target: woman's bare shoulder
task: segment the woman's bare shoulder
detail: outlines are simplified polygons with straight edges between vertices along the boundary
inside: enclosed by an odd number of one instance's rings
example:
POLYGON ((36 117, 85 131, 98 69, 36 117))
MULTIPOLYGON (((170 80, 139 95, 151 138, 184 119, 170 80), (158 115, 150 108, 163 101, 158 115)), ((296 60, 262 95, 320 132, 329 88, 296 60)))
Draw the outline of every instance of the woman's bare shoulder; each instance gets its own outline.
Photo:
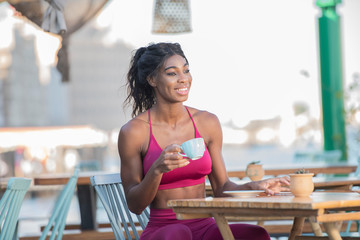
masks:
POLYGON ((147 133, 149 129, 149 124, 148 119, 144 113, 141 114, 130 120, 125 124, 121 127, 120 131, 120 135, 122 135, 125 137, 136 137, 145 136, 145 133, 147 133))
POLYGON ((189 110, 191 114, 192 115, 197 128, 202 137, 205 139, 207 145, 209 146, 213 142, 214 138, 216 138, 220 139, 222 133, 220 121, 216 115, 210 112, 204 110, 200 110, 193 108, 189 108, 189 110))
POLYGON ((202 122, 206 124, 206 121, 208 124, 212 124, 216 123, 216 125, 219 121, 218 117, 215 114, 205 110, 200 110, 195 108, 189 107, 188 108, 195 121, 197 121, 202 122))

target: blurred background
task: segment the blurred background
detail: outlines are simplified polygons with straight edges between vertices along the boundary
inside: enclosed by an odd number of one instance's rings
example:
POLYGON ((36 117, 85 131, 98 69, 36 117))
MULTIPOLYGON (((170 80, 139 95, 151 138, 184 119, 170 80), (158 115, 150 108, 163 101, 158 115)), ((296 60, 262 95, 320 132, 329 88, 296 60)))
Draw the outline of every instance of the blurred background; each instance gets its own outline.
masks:
MULTIPOLYGON (((138 48, 153 42, 179 42, 189 60, 193 81, 187 105, 214 113, 220 120, 223 132, 223 154, 227 170, 244 169, 249 162, 258 161, 268 166, 307 162, 357 164, 360 154, 360 17, 360 0, 285 0, 269 1, 221 0, 19 0, 0 0, 0 180, 13 176, 22 177, 69 173, 78 165, 82 171, 120 172, 120 161, 117 150, 117 137, 121 126, 130 120, 131 107, 123 105, 127 94, 126 76, 132 54, 138 48), (325 15, 336 24, 326 29, 336 33, 325 35, 319 19, 325 15), (329 90, 324 82, 327 72, 330 77, 330 85, 337 88, 329 90), (323 68, 326 58, 334 60, 336 64, 323 68), (330 101, 322 99, 323 92, 331 91, 330 101), (324 114, 324 109, 335 104, 336 108, 324 114), (321 54, 322 45, 327 47, 321 54)), ((55 195, 63 186, 32 186, 24 201, 20 216, 19 235, 36 234, 47 220, 55 195)), ((67 221, 73 223, 81 222, 78 205, 75 194, 67 221)), ((108 222, 105 210, 97 203, 97 222, 108 222)))
MULTIPOLYGON (((323 144, 318 28, 318 19, 321 15, 321 10, 314 1, 292 0, 265 1, 226 0, 166 1, 171 2, 182 2, 184 8, 170 14, 177 15, 188 25, 182 29, 165 30, 156 25, 156 20, 162 13, 160 1, 137 0, 125 1, 80 0, 66 1, 14 0, 0 1, 0 177, 19 176, 33 176, 41 173, 70 172, 77 163, 87 170, 104 170, 119 171, 120 165, 117 149, 117 135, 120 127, 130 119, 130 107, 123 105, 126 95, 126 75, 133 50, 153 42, 180 42, 190 63, 193 83, 187 105, 212 112, 218 116, 222 124, 224 137, 224 157, 228 168, 237 168, 257 159, 265 163, 292 162, 298 151, 322 151, 323 144), (53 15, 49 16, 45 27, 42 19, 49 13, 49 3, 61 2, 53 15), (66 29, 62 29, 61 19, 65 21, 66 29), (56 26, 51 26, 53 20, 58 18, 56 26)), ((348 154, 346 161, 356 162, 358 157, 358 136, 360 117, 359 107, 360 87, 360 27, 360 2, 355 0, 337 1, 337 12, 340 17, 343 82, 348 154)))

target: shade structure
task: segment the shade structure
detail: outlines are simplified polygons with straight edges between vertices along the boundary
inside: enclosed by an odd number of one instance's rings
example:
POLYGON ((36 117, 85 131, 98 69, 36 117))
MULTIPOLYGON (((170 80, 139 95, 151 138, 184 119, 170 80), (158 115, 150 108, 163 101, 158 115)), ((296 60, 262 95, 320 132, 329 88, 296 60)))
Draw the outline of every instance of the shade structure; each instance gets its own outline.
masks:
POLYGON ((191 19, 190 4, 188 0, 155 0, 154 15, 152 31, 154 33, 184 33, 192 31, 191 24, 191 19))
POLYGON ((46 0, 49 4, 49 5, 45 12, 42 24, 42 28, 46 31, 58 34, 63 34, 67 29, 65 19, 65 17, 63 13, 64 10, 65 0, 46 0))
POLYGON ((78 30, 97 15, 103 8, 108 1, 109 0, 33 0, 8 0, 9 3, 14 6, 17 11, 21 12, 21 14, 47 31, 58 34, 62 37, 62 46, 58 53, 58 60, 57 67, 62 76, 62 82, 70 82, 70 67, 68 59, 68 51, 69 39, 72 33, 76 32, 78 30))

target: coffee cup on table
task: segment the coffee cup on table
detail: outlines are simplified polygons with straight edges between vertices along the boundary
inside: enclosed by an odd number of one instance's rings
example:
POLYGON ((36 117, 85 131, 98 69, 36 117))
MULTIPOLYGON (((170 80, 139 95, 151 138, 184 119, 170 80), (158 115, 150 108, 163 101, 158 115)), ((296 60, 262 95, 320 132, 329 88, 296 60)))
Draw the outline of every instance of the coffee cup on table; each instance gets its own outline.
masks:
POLYGON ((178 153, 184 157, 187 157, 193 160, 196 160, 202 157, 205 151, 205 146, 204 139, 202 138, 195 138, 185 142, 180 145, 181 148, 184 153, 178 153))

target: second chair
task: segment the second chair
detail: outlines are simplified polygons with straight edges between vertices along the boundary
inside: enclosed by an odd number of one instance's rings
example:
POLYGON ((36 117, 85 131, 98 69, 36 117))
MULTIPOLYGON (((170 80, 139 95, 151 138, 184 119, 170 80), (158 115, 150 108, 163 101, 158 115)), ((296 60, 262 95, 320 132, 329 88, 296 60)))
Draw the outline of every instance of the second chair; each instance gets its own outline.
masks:
POLYGON ((49 232, 51 230, 50 240, 55 239, 61 240, 65 226, 67 216, 71 202, 72 198, 73 198, 77 182, 78 174, 79 170, 75 168, 74 175, 70 177, 69 181, 61 192, 56 201, 54 206, 53 211, 47 225, 43 231, 41 236, 39 240, 43 240, 46 239, 49 232))
POLYGON ((146 208, 140 215, 136 215, 130 212, 127 205, 123 188, 121 182, 120 173, 116 173, 114 174, 109 174, 92 176, 90 179, 92 185, 95 189, 101 202, 102 203, 107 214, 113 230, 116 240, 129 240, 133 239, 132 236, 137 240, 139 239, 139 232, 145 228, 147 224, 149 217, 149 212, 146 208), (126 238, 123 236, 125 231, 126 238))

